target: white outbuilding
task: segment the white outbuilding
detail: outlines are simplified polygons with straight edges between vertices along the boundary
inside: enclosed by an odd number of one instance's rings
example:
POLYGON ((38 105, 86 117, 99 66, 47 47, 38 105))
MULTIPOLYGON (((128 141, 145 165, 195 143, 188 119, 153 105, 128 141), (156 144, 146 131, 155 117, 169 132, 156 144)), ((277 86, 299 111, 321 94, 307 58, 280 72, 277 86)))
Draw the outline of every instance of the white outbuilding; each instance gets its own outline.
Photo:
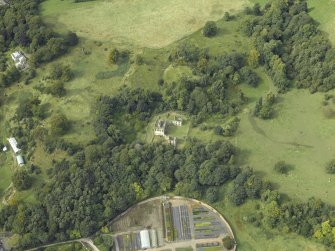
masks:
POLYGON ((16 68, 21 69, 25 68, 27 61, 26 57, 23 54, 23 53, 19 51, 15 51, 15 52, 11 54, 11 56, 13 60, 15 63, 16 68))
POLYGON ((8 137, 8 141, 12 148, 14 152, 14 153, 18 153, 21 149, 17 147, 18 144, 15 138, 13 137, 9 138, 8 137))
POLYGON ((23 166, 25 164, 24 161, 23 157, 21 155, 17 155, 16 157, 18 165, 21 166, 23 166))
POLYGON ((14 62, 17 63, 19 62, 21 57, 23 56, 21 52, 17 51, 15 51, 15 52, 11 54, 11 56, 14 62))
POLYGON ((147 249, 151 247, 150 242, 150 238, 149 231, 147 230, 144 230, 140 231, 141 247, 143 249, 147 249))

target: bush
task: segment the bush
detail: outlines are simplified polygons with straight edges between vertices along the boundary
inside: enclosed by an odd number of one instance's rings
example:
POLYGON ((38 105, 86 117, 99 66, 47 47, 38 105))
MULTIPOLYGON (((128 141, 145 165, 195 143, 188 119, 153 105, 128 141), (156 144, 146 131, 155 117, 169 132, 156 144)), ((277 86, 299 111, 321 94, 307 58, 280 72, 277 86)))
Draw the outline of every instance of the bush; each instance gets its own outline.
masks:
POLYGON ((127 60, 128 60, 129 55, 129 51, 125 50, 121 51, 115 48, 110 52, 109 57, 109 62, 112 64, 118 64, 123 63, 127 60))
POLYGON ((69 129, 70 128, 70 124, 69 120, 64 116, 66 115, 58 114, 51 118, 50 124, 51 124, 50 130, 52 135, 62 135, 66 133, 69 129))
POLYGON ((144 59, 143 56, 139 55, 136 55, 135 59, 135 63, 138 65, 142 65, 144 63, 144 59))
POLYGON ((224 129, 220 126, 219 125, 214 128, 214 133, 217 135, 223 135, 224 131, 224 129))
POLYGON ((53 82, 48 86, 45 88, 45 92, 48 94, 50 94, 57 97, 61 97, 65 95, 66 93, 65 86, 64 88, 64 83, 60 81, 56 81, 54 82, 53 82))
POLYGON ((228 21, 232 20, 232 17, 229 12, 225 12, 224 15, 223 19, 226 21, 228 21))
POLYGON ((235 242, 234 239, 233 239, 229 236, 225 236, 222 241, 223 241, 223 244, 226 249, 230 250, 235 246, 235 242))
POLYGON ((32 184, 32 180, 27 171, 25 170, 22 170, 15 172, 13 176, 12 177, 12 181, 16 189, 20 191, 22 190, 26 190, 30 188, 32 184))
POLYGON ((77 45, 79 40, 76 34, 77 33, 72 32, 68 32, 68 35, 67 33, 64 39, 66 45, 73 46, 77 45))
POLYGON ((52 66, 50 73, 50 78, 54 80, 61 80, 65 82, 70 81, 73 76, 73 74, 69 66, 57 63, 52 66))
POLYGON ((205 25, 203 29, 203 35, 207 37, 212 37, 216 35, 218 31, 218 29, 215 22, 213 21, 208 21, 205 25))
POLYGON ((330 174, 335 174, 335 159, 333 159, 327 163, 326 166, 326 172, 330 174))
POLYGON ((287 174, 290 168, 290 166, 284 161, 279 161, 275 164, 274 169, 277 173, 283 174, 287 174))
POLYGON ((218 192, 216 188, 211 187, 207 189, 206 194, 206 198, 209 203, 213 203, 217 201, 218 199, 218 192))

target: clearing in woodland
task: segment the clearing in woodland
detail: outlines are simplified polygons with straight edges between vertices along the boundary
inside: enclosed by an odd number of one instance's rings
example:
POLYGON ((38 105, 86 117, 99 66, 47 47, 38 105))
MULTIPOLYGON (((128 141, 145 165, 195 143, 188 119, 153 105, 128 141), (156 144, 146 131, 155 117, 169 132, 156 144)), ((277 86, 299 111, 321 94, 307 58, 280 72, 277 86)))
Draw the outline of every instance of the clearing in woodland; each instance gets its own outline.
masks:
POLYGON ((149 1, 143 0, 121 0, 117 1, 101 0, 92 2, 74 3, 71 1, 49 0, 42 3, 41 8, 42 14, 50 24, 54 26, 57 31, 71 30, 77 33, 81 37, 103 41, 111 41, 126 44, 130 44, 142 47, 160 48, 166 46, 179 39, 186 36, 203 27, 204 23, 209 20, 216 20, 221 19, 226 11, 232 11, 239 10, 248 5, 250 1, 244 0, 235 1, 227 0, 167 0, 163 1, 159 0, 153 0, 149 1))

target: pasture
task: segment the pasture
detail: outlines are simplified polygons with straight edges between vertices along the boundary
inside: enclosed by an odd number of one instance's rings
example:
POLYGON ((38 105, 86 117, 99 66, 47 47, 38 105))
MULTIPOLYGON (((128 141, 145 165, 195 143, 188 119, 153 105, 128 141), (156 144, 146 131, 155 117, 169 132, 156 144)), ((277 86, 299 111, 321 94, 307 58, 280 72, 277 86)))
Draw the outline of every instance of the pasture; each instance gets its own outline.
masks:
POLYGON ((324 31, 328 33, 329 37, 333 44, 335 44, 335 14, 334 16, 335 10, 335 1, 333 0, 308 0, 309 7, 311 11, 310 10, 310 15, 317 21, 320 23, 320 28, 324 31))
POLYGON ((325 164, 334 157, 335 143, 335 120, 324 117, 322 104, 323 94, 320 93, 311 95, 308 91, 302 90, 292 90, 287 93, 279 96, 278 102, 275 106, 276 112, 275 118, 270 120, 262 120, 255 118, 251 115, 253 107, 246 108, 242 114, 239 128, 237 134, 232 140, 235 145, 240 149, 241 153, 239 159, 240 163, 248 165, 261 172, 271 181, 278 185, 280 191, 286 193, 293 198, 306 199, 313 196, 324 200, 335 205, 335 199, 332 195, 335 191, 335 178, 331 175, 325 172, 325 164), (280 175, 274 172, 273 168, 276 162, 283 160, 294 167, 287 175, 280 175))
POLYGON ((105 0, 99 0, 91 2, 77 3, 71 1, 49 0, 42 3, 41 8, 42 14, 47 21, 58 31, 72 30, 82 37, 102 41, 112 41, 116 43, 131 44, 139 47, 162 48, 186 36, 191 34, 202 27, 207 20, 217 20, 222 18, 224 12, 240 10, 244 6, 248 5, 250 1, 244 0, 235 1, 227 0, 186 0, 182 1, 176 0, 153 0, 149 1, 143 0, 121 0, 117 1, 105 0))
MULTIPOLYGON (((149 2, 144 0, 123 0, 115 1, 101 0, 75 4, 71 1, 47 0, 42 3, 41 10, 45 20, 59 32, 75 31, 80 37, 80 43, 64 56, 58 59, 54 63, 69 64, 74 72, 74 79, 66 84, 67 93, 65 97, 55 98, 45 94, 40 95, 43 104, 48 104, 50 113, 59 111, 65 114, 72 122, 71 131, 63 137, 74 143, 86 143, 95 137, 91 119, 95 112, 90 107, 99 95, 113 95, 123 84, 159 91, 158 80, 162 78, 169 83, 177 80, 184 75, 192 75, 191 69, 184 66, 173 67, 167 63, 168 51, 176 45, 175 41, 190 41, 201 47, 209 47, 212 55, 229 51, 246 51, 251 47, 247 39, 236 32, 239 24, 238 20, 228 22, 218 21, 219 35, 211 39, 203 37, 199 30, 207 20, 219 20, 225 11, 237 10, 249 4, 247 0, 234 1, 228 0, 184 0, 153 0, 149 2), (138 65, 128 62, 121 66, 111 65, 107 62, 109 51, 114 47, 131 49, 131 57, 140 53, 144 59, 144 64, 138 65), (109 78, 98 78, 104 74, 109 78)), ((286 94, 280 95, 278 101, 275 105, 276 115, 274 119, 265 121, 250 117, 255 101, 270 90, 275 91, 271 81, 261 69, 257 69, 263 80, 259 87, 253 88, 242 85, 241 88, 250 101, 239 115, 241 121, 236 136, 227 138, 240 149, 238 164, 249 165, 261 173, 278 187, 281 192, 287 193, 291 197, 304 200, 312 196, 334 204, 335 177, 325 173, 324 166, 334 155, 335 145, 335 119, 327 119, 323 114, 322 100, 323 94, 311 94, 303 90, 292 90, 286 94), (282 159, 294 167, 287 175, 276 174, 273 170, 274 163, 282 159)), ((265 250, 285 250, 324 251, 323 247, 294 235, 271 234, 242 221, 242 217, 250 210, 255 210, 255 202, 249 202, 238 208, 232 206, 225 200, 216 205, 231 223, 237 236, 240 251, 265 250)), ((34 88, 43 82, 43 78, 50 68, 50 63, 39 69, 37 79, 27 86, 15 85, 5 90, 9 100, 3 108, 7 119, 13 114, 21 96, 37 93, 34 88)), ((331 0, 309 0, 312 16, 321 23, 321 28, 330 34, 330 38, 335 41, 334 23, 335 17, 330 16, 335 12, 335 3, 331 0)), ((35 178, 35 184, 39 185, 47 179, 46 169, 52 167, 52 159, 60 159, 68 156, 62 151, 57 151, 51 155, 44 152, 42 146, 37 146, 33 156, 35 163, 42 168, 42 174, 35 178)), ((11 154, 0 155, 0 198, 10 183, 13 161, 11 154)), ((212 141, 225 138, 214 135, 213 130, 203 131, 198 128, 190 128, 187 125, 174 133, 181 138, 188 136, 196 137, 204 141, 212 141)), ((135 130, 143 141, 151 142, 155 117, 145 130, 139 125, 135 130)), ((33 189, 23 192, 17 193, 17 200, 35 201, 33 189)), ((204 122, 211 126, 226 123, 219 117, 213 117, 204 122)), ((265 0, 253 1, 264 4, 265 0)), ((1 125, 3 131, 8 125, 1 125)), ((129 127, 134 125, 129 121, 129 127)))
MULTIPOLYGON (((249 165, 276 185, 279 191, 287 194, 294 199, 306 200, 311 197, 319 198, 331 204, 335 204, 335 199, 332 195, 335 191, 335 176, 325 173, 325 164, 334 157, 335 145, 335 119, 326 117, 324 113, 325 108, 322 104, 324 93, 311 94, 306 90, 291 89, 288 93, 279 95, 275 106, 275 115, 273 119, 263 120, 253 117, 252 113, 257 99, 271 91, 275 93, 276 89, 268 76, 257 69, 262 79, 261 84, 256 88, 241 85, 242 90, 248 98, 249 102, 238 115, 240 119, 240 125, 234 137, 224 137, 215 135, 213 130, 200 130, 201 126, 190 129, 189 136, 195 137, 206 142, 225 139, 230 140, 239 150, 237 162, 241 165, 249 165), (283 160, 294 168, 286 175, 277 174, 273 169, 275 164, 283 160)), ((225 120, 218 117, 212 117, 204 122, 209 128, 219 125, 224 125, 225 120)), ((331 100, 328 106, 334 108, 331 100)))

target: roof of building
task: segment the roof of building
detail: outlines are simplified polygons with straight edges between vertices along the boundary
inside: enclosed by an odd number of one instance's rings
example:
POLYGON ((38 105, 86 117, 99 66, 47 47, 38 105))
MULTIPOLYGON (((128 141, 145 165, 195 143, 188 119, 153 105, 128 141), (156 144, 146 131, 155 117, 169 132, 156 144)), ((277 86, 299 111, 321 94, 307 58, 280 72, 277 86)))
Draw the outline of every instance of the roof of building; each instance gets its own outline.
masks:
POLYGON ((149 232, 148 230, 144 230, 140 231, 141 247, 142 249, 146 249, 151 247, 150 243, 150 239, 149 232))
POLYGON ((18 155, 16 156, 17 162, 20 166, 24 165, 25 162, 24 161, 23 157, 20 155, 18 155))
POLYGON ((8 137, 8 141, 12 148, 14 152, 15 153, 19 152, 21 149, 17 147, 18 144, 15 138, 13 137, 9 138, 8 137))
POLYGON ((11 54, 11 56, 14 60, 17 59, 21 58, 23 55, 20 53, 22 52, 16 51, 15 52, 11 54))
POLYGON ((166 121, 160 120, 158 120, 156 124, 156 128, 165 128, 166 124, 166 121))

